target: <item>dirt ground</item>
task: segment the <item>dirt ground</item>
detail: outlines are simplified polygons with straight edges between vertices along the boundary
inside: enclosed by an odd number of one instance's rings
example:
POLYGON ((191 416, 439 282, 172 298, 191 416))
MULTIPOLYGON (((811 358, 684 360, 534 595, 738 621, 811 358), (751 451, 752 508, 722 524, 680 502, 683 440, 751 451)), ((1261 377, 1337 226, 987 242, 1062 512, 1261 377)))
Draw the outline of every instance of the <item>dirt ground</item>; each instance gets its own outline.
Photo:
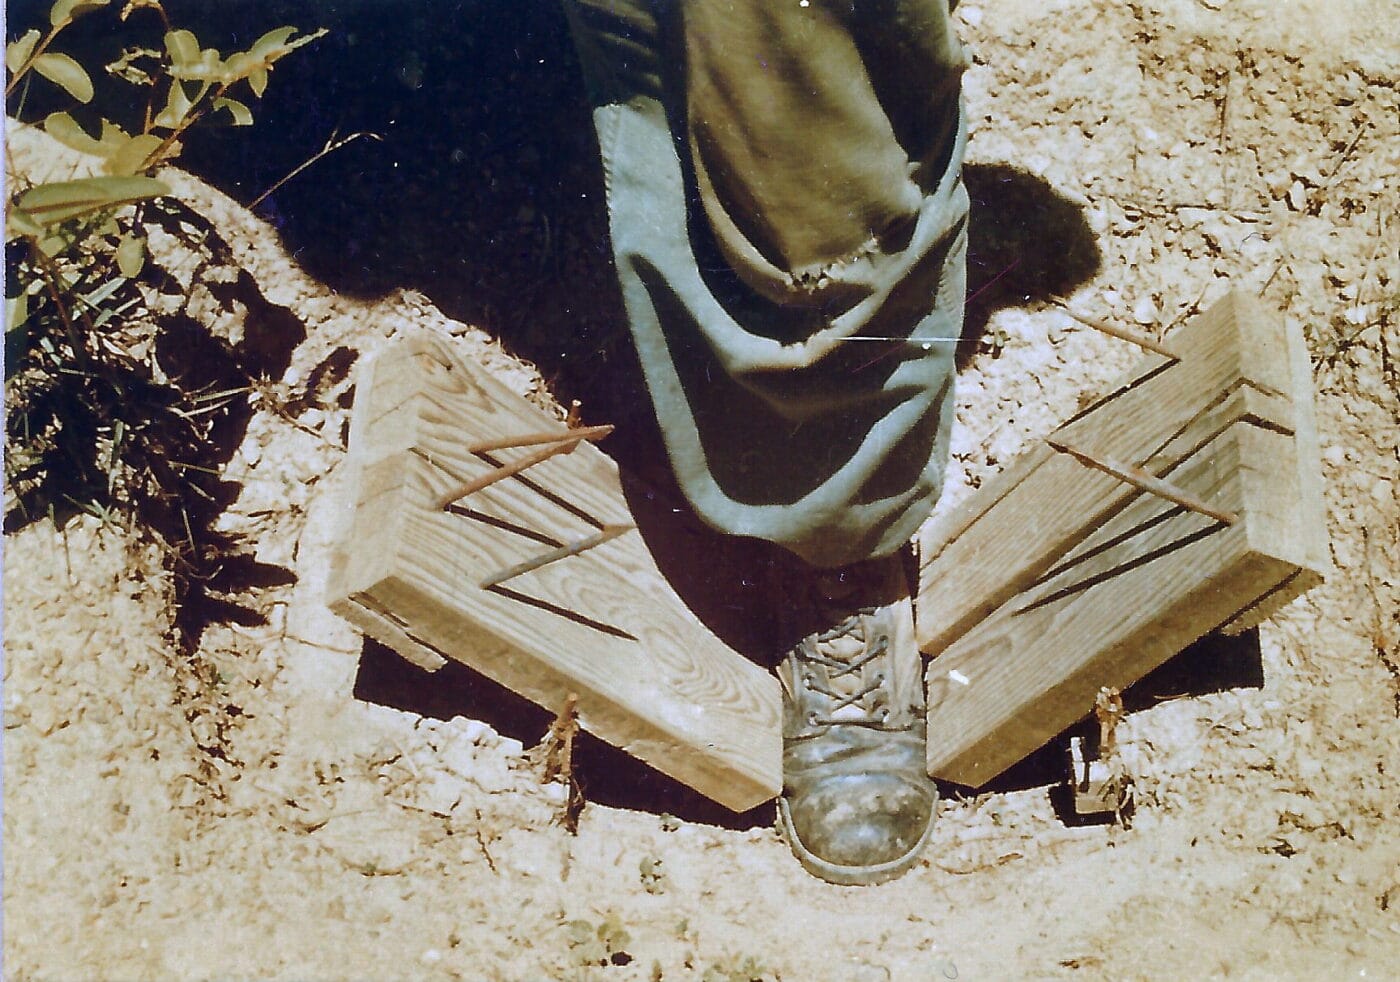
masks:
MULTIPOLYGON (((886 887, 838 889, 800 870, 761 813, 751 829, 673 817, 643 794, 633 810, 590 803, 575 837, 555 823, 561 789, 541 784, 517 736, 438 706, 427 716, 364 695, 362 639, 323 606, 326 561, 337 527, 351 383, 347 351, 363 357, 406 329, 449 333, 523 392, 548 398, 536 371, 411 288, 353 300, 302 271, 273 228, 192 175, 171 173, 176 192, 227 246, 225 266, 250 271, 262 301, 291 312, 306 330, 280 375, 250 397, 246 433, 226 470, 242 491, 219 525, 267 567, 289 571, 238 598, 255 616, 209 626, 190 656, 171 646, 171 580, 147 546, 94 520, 32 525, 4 542, 4 972, 12 979, 918 980, 931 979, 1400 978, 1400 406, 1396 320, 1400 309, 1400 41, 1390 0, 1055 0, 963 0, 957 14, 976 63, 967 78, 972 189, 990 223, 980 247, 985 262, 1046 246, 997 203, 998 187, 1049 187, 1076 218, 1047 232, 1084 241, 1050 246, 1078 278, 1050 263, 1021 293, 969 308, 980 336, 962 373, 946 508, 1132 362, 1134 349, 1082 326, 1043 294, 1063 290, 1077 311, 1161 335, 1232 288, 1248 289, 1305 331, 1314 365, 1334 574, 1259 630, 1264 684, 1165 700, 1131 715, 1118 736, 1139 802, 1132 826, 1065 826, 1042 785, 945 800, 923 865, 886 887)), ((209 297, 191 307, 210 328, 237 337, 259 305, 209 297)), ((41 170, 48 151, 11 132, 18 159, 41 170)), ((155 242, 155 260, 178 268, 180 244, 155 242)))

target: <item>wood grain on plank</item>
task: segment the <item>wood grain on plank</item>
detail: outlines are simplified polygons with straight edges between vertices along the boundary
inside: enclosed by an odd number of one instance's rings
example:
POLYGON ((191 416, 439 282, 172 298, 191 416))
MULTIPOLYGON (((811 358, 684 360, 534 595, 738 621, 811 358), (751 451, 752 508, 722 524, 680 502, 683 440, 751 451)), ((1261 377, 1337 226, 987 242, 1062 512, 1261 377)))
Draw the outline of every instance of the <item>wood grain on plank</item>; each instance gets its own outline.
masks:
MULTIPOLYGON (((1259 597, 1295 572, 1290 562, 1253 551, 1246 524, 1226 525, 1143 492, 1066 556, 1053 573, 1012 599, 948 648, 929 667, 929 770, 937 777, 978 787, 1088 713, 1099 686, 1126 687, 1190 643, 1234 617, 1243 603, 1259 597)), ((1254 427, 1243 421, 1218 437, 1179 469, 1175 480, 1218 507, 1247 512, 1237 429, 1254 427)))
POLYGON ((1280 477, 1292 491, 1287 499, 1274 498, 1273 514, 1267 523, 1262 512, 1250 529, 1256 541, 1270 544, 1299 567, 1295 575, 1254 603, 1243 608, 1238 616, 1220 629, 1231 635, 1258 625, 1295 597, 1321 582, 1330 571, 1331 563, 1318 439, 1316 428, 1311 366, 1300 324, 1286 319, 1270 343, 1283 346, 1286 354, 1293 469, 1280 477))
MULTIPOLYGON (((1224 426, 1243 415, 1291 423, 1295 414, 1288 393, 1299 383, 1282 344, 1281 327, 1251 299, 1234 293, 1171 336, 1170 344, 1183 357, 1177 362, 1151 354, 1102 398, 1056 430, 1054 438, 1088 453, 1141 466, 1164 478, 1191 448, 1181 437, 1208 438, 1212 422, 1224 426)), ((1039 442, 949 516, 929 523, 920 533, 921 563, 917 632, 922 650, 937 654, 1040 574, 1130 497, 1133 489, 1107 475, 1087 476, 1082 465, 1051 453, 1039 442)))
POLYGON ((631 522, 615 464, 590 443, 535 465, 520 474, 475 491, 446 510, 434 506, 438 497, 531 451, 530 446, 471 452, 473 441, 560 429, 560 423, 461 359, 442 341, 420 340, 390 348, 368 373, 383 396, 363 396, 369 417, 358 432, 366 445, 356 496, 356 541, 348 545, 333 604, 369 633, 423 664, 435 654, 462 661, 548 708, 577 692, 581 725, 730 808, 745 810, 775 795, 781 784, 780 696, 776 679, 715 638, 672 591, 636 530, 612 535, 584 552, 526 571, 486 590, 480 585, 490 574, 511 569, 546 551, 631 522))

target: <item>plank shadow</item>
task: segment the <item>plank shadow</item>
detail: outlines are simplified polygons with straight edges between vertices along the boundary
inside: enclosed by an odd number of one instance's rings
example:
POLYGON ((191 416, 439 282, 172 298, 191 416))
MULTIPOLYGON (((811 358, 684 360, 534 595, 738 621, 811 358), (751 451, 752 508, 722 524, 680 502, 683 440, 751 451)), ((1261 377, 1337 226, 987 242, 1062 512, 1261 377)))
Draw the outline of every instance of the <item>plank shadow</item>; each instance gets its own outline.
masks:
MULTIPOLYGON (((354 693, 355 698, 442 720, 462 716, 487 723, 499 733, 531 747, 540 741, 554 717, 552 713, 471 668, 453 660, 432 674, 419 669, 379 642, 365 638, 354 693)), ((686 821, 742 830, 772 824, 773 808, 769 803, 738 815, 584 731, 575 743, 575 769, 586 799, 591 803, 658 814, 669 814, 686 821)))
MULTIPOLYGON (((1258 689, 1264 685, 1263 664, 1257 627, 1233 636, 1216 633, 1205 636, 1165 662, 1123 692, 1124 707, 1130 713, 1140 712, 1169 700, 1195 697, 1237 689, 1258 689)), ((1029 790, 1063 782, 1067 774, 1066 755, 1071 736, 1081 736, 1090 750, 1097 752, 1098 726, 1091 716, 1086 716, 980 789, 973 790, 950 784, 946 786, 948 794, 964 796, 1029 790)), ((1062 810, 1061 819, 1068 819, 1070 815, 1062 810)))

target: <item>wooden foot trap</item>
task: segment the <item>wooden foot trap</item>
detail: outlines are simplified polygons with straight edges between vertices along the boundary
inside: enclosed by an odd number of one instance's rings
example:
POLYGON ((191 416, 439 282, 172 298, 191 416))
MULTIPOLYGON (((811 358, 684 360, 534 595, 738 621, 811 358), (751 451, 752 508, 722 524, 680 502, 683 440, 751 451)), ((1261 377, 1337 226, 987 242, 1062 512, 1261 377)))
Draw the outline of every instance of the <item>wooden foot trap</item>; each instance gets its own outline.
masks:
POLYGON ((1205 634, 1247 629, 1320 580, 1329 565, 1309 366, 1301 332, 1267 313, 1251 298, 1235 292, 1167 339, 1177 358, 1152 353, 1103 397, 1017 459, 959 508, 922 531, 917 630, 922 650, 935 656, 929 667, 929 772, 937 777, 979 787, 1089 713, 1099 687, 1125 688, 1205 634))
MULTIPOLYGON (((929 770, 936 777, 979 786, 1088 713, 1100 686, 1125 687, 1207 632, 1246 628, 1317 581, 1328 564, 1309 371, 1301 336, 1235 294, 1167 339, 1177 358, 1155 353, 1107 396, 1066 423, 945 518, 924 528, 917 618, 920 645, 929 655, 929 770)), ((663 578, 632 521, 613 462, 590 442, 607 428, 569 429, 452 352, 451 342, 422 337, 399 341, 360 369, 351 439, 351 516, 331 574, 331 606, 365 632, 429 671, 456 658, 551 710, 575 693, 581 726, 736 811, 776 796, 781 786, 780 692, 776 679, 727 647, 701 624, 663 578)))
POLYGON ((780 694, 776 679, 721 643, 693 616, 663 578, 630 518, 614 463, 587 440, 599 432, 569 429, 451 351, 450 342, 424 337, 401 340, 362 368, 357 385, 350 453, 353 514, 329 586, 332 608, 368 634, 429 671, 456 659, 555 712, 576 693, 580 725, 737 812, 776 796, 781 784, 780 694))

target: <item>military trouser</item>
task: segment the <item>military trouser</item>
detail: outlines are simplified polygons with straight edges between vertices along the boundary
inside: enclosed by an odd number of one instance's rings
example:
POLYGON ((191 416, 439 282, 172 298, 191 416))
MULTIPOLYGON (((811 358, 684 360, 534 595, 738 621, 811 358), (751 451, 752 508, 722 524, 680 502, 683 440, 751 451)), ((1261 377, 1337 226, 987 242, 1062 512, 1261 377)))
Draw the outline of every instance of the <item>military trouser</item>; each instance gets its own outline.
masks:
POLYGON ((891 554, 907 541, 928 514, 941 486, 951 420, 954 346, 962 325, 968 200, 960 175, 965 137, 959 90, 966 57, 951 30, 948 0, 563 0, 587 81, 602 156, 614 257, 630 327, 675 477, 699 516, 719 531, 777 542, 815 566, 831 567, 891 554))

